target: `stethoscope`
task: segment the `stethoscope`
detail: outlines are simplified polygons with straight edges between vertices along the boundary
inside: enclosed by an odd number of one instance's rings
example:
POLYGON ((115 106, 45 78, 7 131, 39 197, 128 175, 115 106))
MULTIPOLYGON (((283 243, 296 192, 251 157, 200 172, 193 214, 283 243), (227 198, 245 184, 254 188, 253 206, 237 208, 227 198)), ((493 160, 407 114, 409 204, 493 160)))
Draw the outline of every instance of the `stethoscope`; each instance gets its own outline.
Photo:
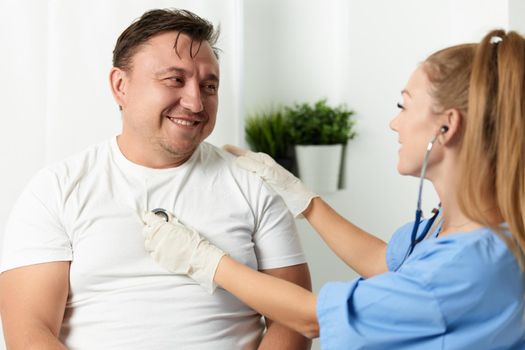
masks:
POLYGON ((431 228, 435 222, 441 210, 435 210, 433 215, 427 222, 423 230, 419 235, 417 234, 423 215, 421 207, 423 185, 425 177, 429 156, 433 148, 433 146, 439 135, 446 133, 448 130, 448 126, 442 126, 439 131, 431 140, 428 144, 426 152, 424 157, 420 175, 419 189, 418 194, 417 206, 415 214, 415 219, 411 233, 411 242, 406 254, 401 262, 394 271, 396 271, 400 268, 413 251, 416 245, 422 241, 428 234, 431 228))

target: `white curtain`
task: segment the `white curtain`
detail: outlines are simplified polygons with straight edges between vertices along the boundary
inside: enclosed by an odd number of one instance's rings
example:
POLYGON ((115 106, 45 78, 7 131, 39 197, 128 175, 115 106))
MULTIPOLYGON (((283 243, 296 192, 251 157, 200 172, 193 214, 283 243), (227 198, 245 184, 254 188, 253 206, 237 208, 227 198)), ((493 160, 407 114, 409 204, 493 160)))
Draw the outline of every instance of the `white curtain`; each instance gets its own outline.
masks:
MULTIPOLYGON (((46 164, 56 161, 119 133, 121 125, 120 114, 111 96, 107 75, 112 65, 112 51, 118 35, 135 19, 139 17, 148 9, 173 7, 188 9, 216 24, 220 24, 222 33, 218 45, 221 49, 221 83, 218 119, 215 130, 208 140, 214 144, 239 143, 242 131, 241 77, 242 67, 242 2, 235 0, 185 0, 92 0, 88 1, 72 0, 0 0, 0 168, 0 239, 3 232, 8 214, 19 193, 34 173, 46 164)), ((4 346, 0 331, 0 350, 4 346)))
POLYGON ((119 133, 121 124, 120 113, 111 96, 107 75, 112 65, 112 51, 118 35, 135 19, 139 17, 148 9, 173 7, 189 9, 216 24, 220 24, 222 33, 218 45, 222 50, 221 59, 221 83, 218 121, 214 132, 208 140, 218 145, 240 142, 242 130, 241 78, 242 66, 241 44, 242 40, 242 2, 234 0, 219 1, 209 0, 196 1, 158 0, 111 1, 105 0, 0 0, 0 43, 1 47, 0 66, 0 114, 1 118, 0 137, 1 172, 0 191, 2 198, 0 205, 0 227, 4 228, 5 221, 13 201, 35 171, 46 164, 56 161, 119 133))

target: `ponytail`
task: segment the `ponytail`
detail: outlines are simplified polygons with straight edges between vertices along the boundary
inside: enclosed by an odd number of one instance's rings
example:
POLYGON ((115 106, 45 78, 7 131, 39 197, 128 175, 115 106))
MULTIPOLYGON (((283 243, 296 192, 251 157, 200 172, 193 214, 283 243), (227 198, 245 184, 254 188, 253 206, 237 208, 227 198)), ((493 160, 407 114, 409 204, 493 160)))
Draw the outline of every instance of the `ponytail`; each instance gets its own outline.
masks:
POLYGON ((517 33, 495 30, 486 35, 476 49, 472 67, 469 86, 467 116, 464 120, 464 135, 460 158, 460 176, 458 198, 461 209, 470 219, 495 229, 507 243, 518 259, 523 269, 525 246, 525 58, 525 39, 517 33), (499 224, 505 220, 513 237, 503 234, 499 224))

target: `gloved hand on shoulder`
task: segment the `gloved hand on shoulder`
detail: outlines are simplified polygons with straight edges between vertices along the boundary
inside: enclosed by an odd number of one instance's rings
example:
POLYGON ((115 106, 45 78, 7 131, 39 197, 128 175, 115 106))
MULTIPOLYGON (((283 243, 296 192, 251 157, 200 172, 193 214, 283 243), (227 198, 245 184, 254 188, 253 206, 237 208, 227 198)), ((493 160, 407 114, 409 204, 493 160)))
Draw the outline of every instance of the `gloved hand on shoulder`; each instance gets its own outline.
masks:
POLYGON ((145 238, 145 247, 155 261, 170 272, 177 274, 186 274, 197 282, 211 294, 215 290, 216 285, 213 281, 215 272, 222 257, 226 254, 200 235, 194 230, 185 226, 170 214, 168 223, 161 217, 151 212, 148 212, 143 215, 144 226, 142 231, 145 238))
POLYGON ((240 167, 246 170, 253 172, 259 176, 275 190, 284 200, 291 213, 296 217, 302 217, 302 213, 307 209, 312 199, 320 196, 311 191, 303 184, 301 180, 296 177, 280 165, 271 157, 264 153, 257 153, 247 150, 242 149, 232 145, 225 145, 223 148, 234 155, 238 156, 235 163, 240 167))

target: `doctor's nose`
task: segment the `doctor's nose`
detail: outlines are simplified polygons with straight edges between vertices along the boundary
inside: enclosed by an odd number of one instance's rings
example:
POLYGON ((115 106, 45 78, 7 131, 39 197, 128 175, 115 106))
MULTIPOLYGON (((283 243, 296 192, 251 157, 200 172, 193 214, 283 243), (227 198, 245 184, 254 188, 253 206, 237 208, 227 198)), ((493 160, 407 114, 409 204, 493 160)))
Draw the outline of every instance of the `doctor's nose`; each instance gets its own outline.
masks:
POLYGON ((190 111, 194 113, 198 113, 203 110, 203 106, 200 88, 200 86, 195 86, 192 84, 187 84, 184 88, 183 94, 180 101, 181 106, 190 111))
POLYGON ((398 115, 397 115, 390 121, 389 125, 390 129, 396 132, 398 131, 397 125, 398 123, 398 115))

